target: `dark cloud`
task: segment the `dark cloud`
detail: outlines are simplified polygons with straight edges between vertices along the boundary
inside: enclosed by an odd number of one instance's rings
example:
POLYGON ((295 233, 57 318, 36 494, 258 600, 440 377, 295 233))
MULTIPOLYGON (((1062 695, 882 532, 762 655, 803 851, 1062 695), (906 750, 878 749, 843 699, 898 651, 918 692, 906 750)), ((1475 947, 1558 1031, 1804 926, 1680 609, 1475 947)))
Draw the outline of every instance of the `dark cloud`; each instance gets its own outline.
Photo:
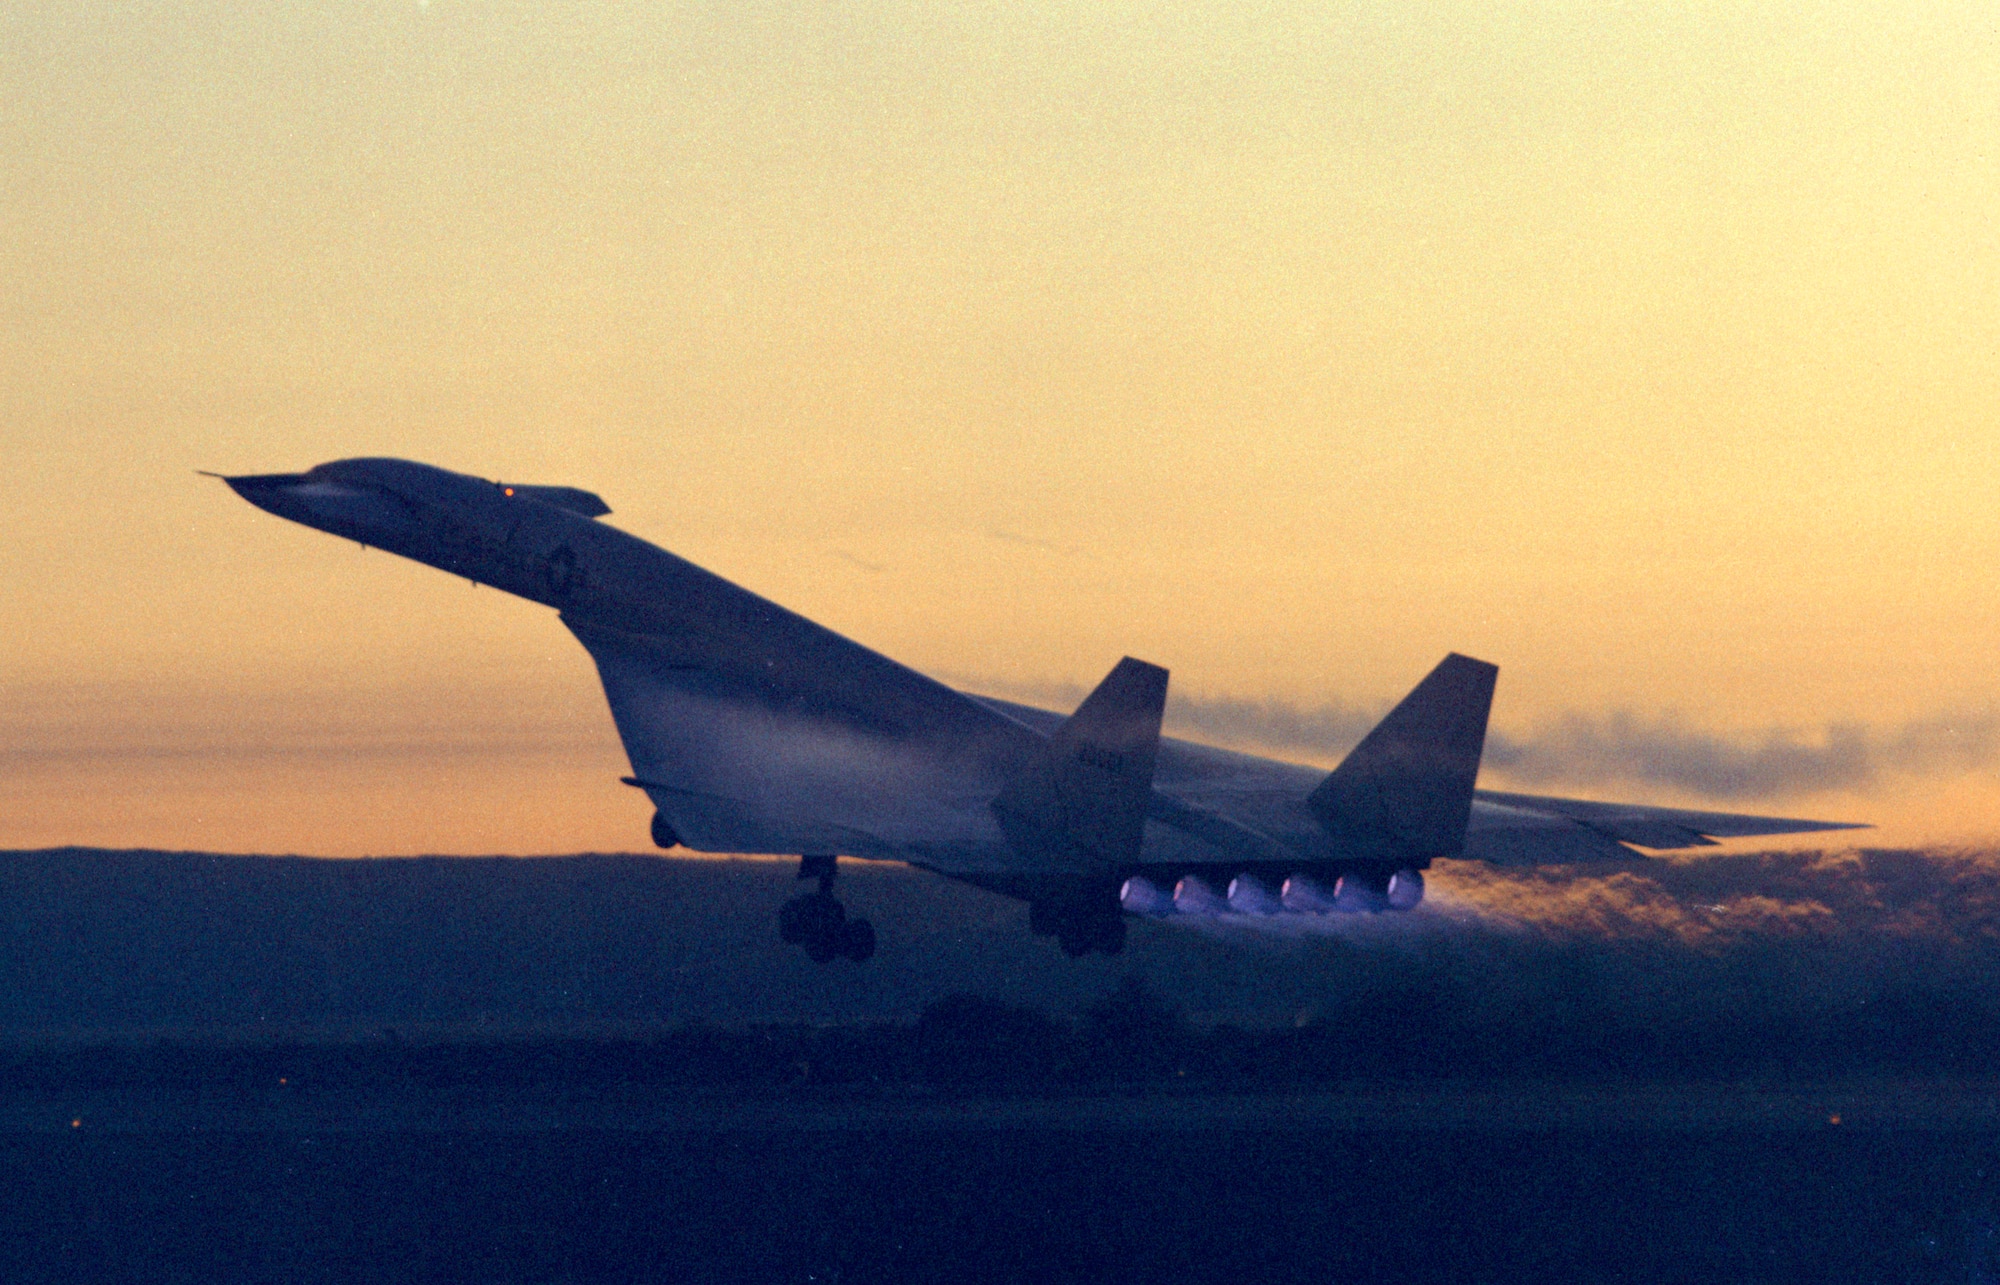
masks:
POLYGON ((1358 742, 1386 711, 1341 703, 1301 706, 1273 700, 1251 700, 1224 698, 1169 697, 1168 719, 1171 729, 1229 742, 1305 752, 1321 757, 1341 754, 1358 742))
POLYGON ((1986 710, 1955 717, 1933 717, 1882 730, 1855 724, 1832 725, 1811 736, 1780 728, 1734 738, 1686 727, 1672 719, 1647 720, 1624 712, 1601 717, 1571 713, 1524 735, 1498 733, 1489 739, 1486 764, 1517 782, 1527 785, 1629 783, 1660 785, 1716 799, 1734 799, 1869 788, 1888 775, 1945 775, 1989 768, 2000 760, 2000 714, 1986 710))
POLYGON ((1489 738, 1485 764, 1522 785, 1637 783, 1667 787, 1717 799, 1765 797, 1827 789, 1859 789, 1873 784, 1881 772, 1880 755, 1867 729, 1851 725, 1835 726, 1808 740, 1778 729, 1738 740, 1688 728, 1670 720, 1648 721, 1626 713, 1592 716, 1570 713, 1524 736, 1497 732, 1489 738))
MULTIPOLYGON (((1989 708, 1916 720, 1885 728, 1836 723, 1812 734, 1782 727, 1735 735, 1693 728, 1672 717, 1648 718, 1629 713, 1569 713, 1523 732, 1495 728, 1488 737, 1484 766, 1521 787, 1632 785, 1662 787, 1718 800, 1778 797, 1830 790, 1864 790, 1894 775, 1937 776, 1989 769, 2000 763, 2000 711, 1989 708)), ((1239 744, 1330 760, 1344 754, 1385 711, 1341 703, 1303 706, 1281 702, 1177 697, 1170 702, 1169 718, 1174 731, 1239 744)))

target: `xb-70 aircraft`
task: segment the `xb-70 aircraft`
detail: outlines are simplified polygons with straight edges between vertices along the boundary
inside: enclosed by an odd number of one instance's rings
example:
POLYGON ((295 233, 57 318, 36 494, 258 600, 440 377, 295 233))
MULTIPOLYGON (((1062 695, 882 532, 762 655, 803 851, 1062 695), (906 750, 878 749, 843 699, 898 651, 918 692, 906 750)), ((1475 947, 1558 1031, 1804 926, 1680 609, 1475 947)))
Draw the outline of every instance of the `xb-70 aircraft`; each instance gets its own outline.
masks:
POLYGON ((653 802, 652 841, 707 852, 799 856, 799 878, 818 882, 780 910, 781 935, 821 961, 872 956, 875 932, 835 899, 836 857, 897 861, 1029 902, 1031 927, 1073 955, 1122 949, 1128 915, 1250 915, 1409 910, 1423 898, 1424 872, 1439 857, 1513 865, 1582 862, 1712 844, 1716 838, 1844 829, 1840 823, 1736 815, 1475 790, 1497 667, 1453 653, 1442 661, 1330 772, 1161 736, 1168 670, 1126 657, 1069 716, 952 689, 599 520, 610 511, 596 495, 575 488, 497 483, 401 459, 346 459, 294 473, 224 477, 238 494, 263 510, 551 606, 594 658, 638 788, 653 802))

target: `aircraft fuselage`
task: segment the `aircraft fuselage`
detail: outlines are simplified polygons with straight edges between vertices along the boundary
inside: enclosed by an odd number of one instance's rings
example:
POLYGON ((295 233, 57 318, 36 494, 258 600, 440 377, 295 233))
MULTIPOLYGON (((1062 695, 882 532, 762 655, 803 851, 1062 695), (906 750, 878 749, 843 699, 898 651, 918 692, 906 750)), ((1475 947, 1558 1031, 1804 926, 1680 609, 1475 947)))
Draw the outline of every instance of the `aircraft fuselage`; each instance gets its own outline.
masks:
POLYGON ((1037 928, 1060 935, 1067 950, 1115 949, 1124 936, 1120 908, 1140 914, 1320 912, 1414 906, 1433 857, 1464 855, 1505 865, 1631 858, 1630 845, 1689 848, 1722 836, 1843 828, 1834 824, 1475 791, 1496 667, 1461 655, 1448 656, 1331 772, 1160 736, 1167 671, 1126 657, 1071 716, 956 691, 597 518, 610 511, 596 495, 566 487, 496 483, 401 459, 347 459, 296 473, 226 477, 228 484, 260 509, 552 607, 594 659, 638 786, 655 804, 655 841, 711 852, 798 854, 822 891, 787 908, 785 933, 811 950, 863 958, 874 946, 828 895, 836 855, 903 861, 1031 901, 1037 928))

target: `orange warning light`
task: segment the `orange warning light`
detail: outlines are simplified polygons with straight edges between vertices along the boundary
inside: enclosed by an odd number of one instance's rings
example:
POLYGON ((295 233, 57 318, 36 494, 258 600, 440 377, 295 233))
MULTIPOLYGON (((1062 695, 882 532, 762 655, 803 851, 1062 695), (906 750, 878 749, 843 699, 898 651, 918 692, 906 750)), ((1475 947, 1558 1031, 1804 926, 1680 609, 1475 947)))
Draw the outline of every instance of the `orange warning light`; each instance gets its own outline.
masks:
POLYGON ((81 1122, 80 1118, 71 1120, 71 1128, 80 1128, 81 1122))
POLYGON ((1828 1124, 1836 1126, 1841 1125, 1841 1115, 1837 1114, 1831 1114, 1828 1118, 1828 1124))
POLYGON ((510 497, 514 495, 514 488, 510 487, 504 487, 503 491, 506 496, 510 497))

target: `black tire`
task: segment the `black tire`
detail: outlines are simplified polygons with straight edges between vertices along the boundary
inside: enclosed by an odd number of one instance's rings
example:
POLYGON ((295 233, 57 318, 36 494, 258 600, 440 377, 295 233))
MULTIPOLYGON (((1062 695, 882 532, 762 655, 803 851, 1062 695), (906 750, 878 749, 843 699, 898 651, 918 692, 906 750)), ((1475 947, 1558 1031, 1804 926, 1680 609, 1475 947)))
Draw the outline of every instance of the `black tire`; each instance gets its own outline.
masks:
POLYGON ((651 837, 656 846, 662 849, 671 849, 680 845, 679 836, 662 814, 656 811, 651 823, 651 837))
POLYGON ((807 938, 804 944, 807 955, 814 963, 825 964, 836 958, 841 952, 844 933, 837 929, 832 931, 822 932, 807 938))
POLYGON ((805 940, 809 929, 809 897, 801 896, 787 901, 781 909, 779 917, 780 934, 783 941, 789 944, 797 944, 805 940))
POLYGON ((857 963, 865 962, 872 957, 876 946, 876 935, 869 921, 862 919, 853 919, 845 922, 840 932, 840 953, 850 960, 857 963))
POLYGON ((838 901, 826 894, 812 893, 792 898, 782 908, 779 916, 781 937, 791 944, 808 943, 823 938, 837 943, 845 917, 844 907, 838 901))

